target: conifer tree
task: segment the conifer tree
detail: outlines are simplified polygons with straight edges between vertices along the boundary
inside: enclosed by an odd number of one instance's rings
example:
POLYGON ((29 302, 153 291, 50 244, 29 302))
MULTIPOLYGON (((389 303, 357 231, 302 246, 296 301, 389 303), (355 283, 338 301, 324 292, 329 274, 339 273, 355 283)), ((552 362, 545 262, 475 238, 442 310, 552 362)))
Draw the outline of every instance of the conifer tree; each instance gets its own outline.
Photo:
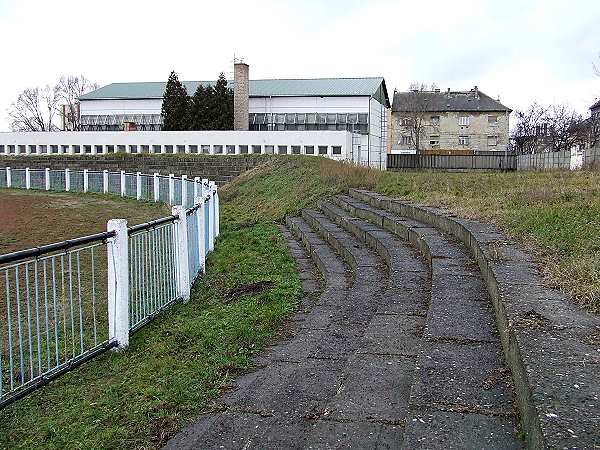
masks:
POLYGON ((227 87, 227 81, 223 73, 221 73, 212 91, 212 98, 210 103, 209 122, 211 129, 216 130, 233 130, 233 90, 227 87))
POLYGON ((191 130, 207 130, 207 90, 211 89, 209 86, 207 89, 200 83, 190 101, 189 128, 191 130))
POLYGON ((175 71, 172 71, 167 82, 163 99, 161 113, 163 120, 163 125, 162 129, 166 131, 172 131, 187 130, 189 127, 190 100, 186 89, 179 80, 175 71))

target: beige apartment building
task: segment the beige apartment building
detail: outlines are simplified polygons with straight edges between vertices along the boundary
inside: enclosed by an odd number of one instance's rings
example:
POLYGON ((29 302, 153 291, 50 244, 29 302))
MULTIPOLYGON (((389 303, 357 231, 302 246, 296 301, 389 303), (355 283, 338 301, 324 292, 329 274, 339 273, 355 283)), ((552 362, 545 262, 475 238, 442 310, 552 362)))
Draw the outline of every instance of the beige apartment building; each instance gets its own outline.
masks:
POLYGON ((512 110, 482 92, 476 86, 469 91, 415 91, 394 93, 391 117, 391 136, 388 147, 388 153, 433 153, 448 154, 452 153, 465 154, 488 151, 506 151, 509 144, 509 116, 512 110))

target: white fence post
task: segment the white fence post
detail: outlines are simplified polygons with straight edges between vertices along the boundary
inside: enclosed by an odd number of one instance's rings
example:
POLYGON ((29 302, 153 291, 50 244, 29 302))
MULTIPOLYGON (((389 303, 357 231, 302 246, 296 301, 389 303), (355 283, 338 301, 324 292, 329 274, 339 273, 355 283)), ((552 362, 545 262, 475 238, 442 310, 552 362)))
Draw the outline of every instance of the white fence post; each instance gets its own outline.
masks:
POLYGON ((129 339, 128 304, 129 289, 128 270, 128 245, 127 222, 125 219, 110 219, 107 225, 107 231, 112 231, 117 232, 115 236, 108 239, 107 245, 108 265, 108 308, 109 330, 109 341, 117 341, 117 349, 123 349, 128 347, 129 339))
POLYGON ((214 209, 215 204, 214 199, 213 183, 209 182, 208 188, 209 200, 209 205, 208 203, 209 211, 209 251, 214 251, 215 233, 214 209))
POLYGON ((108 170, 103 170, 103 193, 106 194, 108 193, 109 183, 109 177, 108 170))
POLYGON ((204 220, 205 216, 205 209, 204 198, 200 196, 196 196, 194 199, 194 204, 200 204, 200 206, 197 210, 196 218, 196 222, 198 237, 198 249, 200 268, 201 272, 205 274, 206 247, 205 249, 205 224, 204 220))
POLYGON ((168 183, 168 187, 169 191, 168 196, 168 201, 169 205, 173 205, 174 189, 174 179, 173 181, 174 174, 169 174, 168 183))
POLYGON ((187 176, 182 174, 181 179, 181 204, 185 207, 187 207, 186 201, 187 199, 187 176))
POLYGON ((51 187, 50 182, 50 170, 49 168, 45 168, 45 188, 48 192, 49 191, 51 187))
POLYGON ((138 171, 136 174, 136 198, 137 200, 141 200, 142 195, 141 182, 141 172, 138 171))
POLYGON ((31 187, 30 168, 26 168, 25 171, 25 181, 26 189, 30 189, 31 187))
POLYGON ((121 197, 125 197, 126 191, 125 172, 126 171, 121 170, 120 173, 120 187, 121 197))
POLYGON ((220 213, 219 198, 218 189, 216 183, 213 182, 214 190, 215 208, 214 206, 215 222, 215 237, 218 237, 220 234, 220 213))
POLYGON ((197 204, 197 197, 201 196, 201 194, 199 194, 199 188, 200 178, 198 177, 194 177, 194 183, 193 187, 194 191, 193 192, 194 200, 194 204, 197 204))
POLYGON ((68 168, 66 168, 65 171, 65 191, 68 192, 70 191, 70 172, 68 168))
POLYGON ((178 271, 177 276, 177 295, 182 298, 184 302, 188 301, 190 297, 189 268, 188 255, 187 229, 186 208, 182 205, 174 205, 172 208, 172 214, 180 217, 175 221, 176 231, 176 237, 177 241, 176 246, 176 254, 178 271))
POLYGON ((11 169, 10 167, 6 167, 6 183, 8 188, 10 188, 12 183, 11 173, 11 169))
POLYGON ((160 189, 159 182, 158 173, 154 173, 153 176, 154 197, 154 202, 158 202, 159 201, 160 193, 160 189))
POLYGON ((83 172, 83 192, 86 193, 88 192, 89 188, 89 186, 88 169, 84 169, 83 172))

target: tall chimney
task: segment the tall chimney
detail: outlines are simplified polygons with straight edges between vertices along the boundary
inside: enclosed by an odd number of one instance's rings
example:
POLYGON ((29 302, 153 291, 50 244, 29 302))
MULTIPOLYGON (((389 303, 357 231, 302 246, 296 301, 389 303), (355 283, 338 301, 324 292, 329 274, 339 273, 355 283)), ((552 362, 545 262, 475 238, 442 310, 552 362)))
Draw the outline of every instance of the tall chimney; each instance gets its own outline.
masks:
POLYGON ((248 131, 249 127, 249 66, 242 62, 234 62, 234 131, 248 131))

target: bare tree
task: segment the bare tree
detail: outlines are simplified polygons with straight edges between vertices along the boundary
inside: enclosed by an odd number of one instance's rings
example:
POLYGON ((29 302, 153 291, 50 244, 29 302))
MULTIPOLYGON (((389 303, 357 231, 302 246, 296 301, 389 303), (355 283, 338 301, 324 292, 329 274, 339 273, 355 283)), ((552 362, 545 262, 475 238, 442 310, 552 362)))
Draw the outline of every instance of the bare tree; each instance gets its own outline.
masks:
POLYGON ((515 149, 519 153, 535 153, 539 143, 545 138, 547 128, 545 124, 545 120, 547 108, 534 102, 526 111, 515 111, 517 122, 511 134, 511 141, 515 149))
POLYGON ((65 130, 70 131, 80 131, 81 127, 79 107, 79 97, 86 93, 99 88, 98 83, 92 83, 82 75, 78 76, 62 76, 57 85, 57 91, 61 101, 65 106, 65 117, 63 118, 65 130))
POLYGON ((576 144, 583 144, 587 141, 589 130, 587 125, 580 114, 564 105, 555 105, 548 108, 545 119, 548 129, 548 136, 552 151, 569 150, 576 144))
POLYGON ((411 141, 412 145, 417 152, 422 151, 422 141, 428 137, 430 130, 438 125, 430 123, 431 102, 433 93, 437 88, 435 84, 428 85, 423 83, 412 82, 409 88, 410 92, 403 94, 402 109, 403 112, 402 125, 410 134, 411 141))
POLYGON ((47 85, 43 88, 29 88, 20 93, 16 101, 12 103, 8 111, 8 115, 11 130, 16 131, 54 131, 59 130, 53 122, 57 110, 57 106, 59 99, 56 89, 47 85))

